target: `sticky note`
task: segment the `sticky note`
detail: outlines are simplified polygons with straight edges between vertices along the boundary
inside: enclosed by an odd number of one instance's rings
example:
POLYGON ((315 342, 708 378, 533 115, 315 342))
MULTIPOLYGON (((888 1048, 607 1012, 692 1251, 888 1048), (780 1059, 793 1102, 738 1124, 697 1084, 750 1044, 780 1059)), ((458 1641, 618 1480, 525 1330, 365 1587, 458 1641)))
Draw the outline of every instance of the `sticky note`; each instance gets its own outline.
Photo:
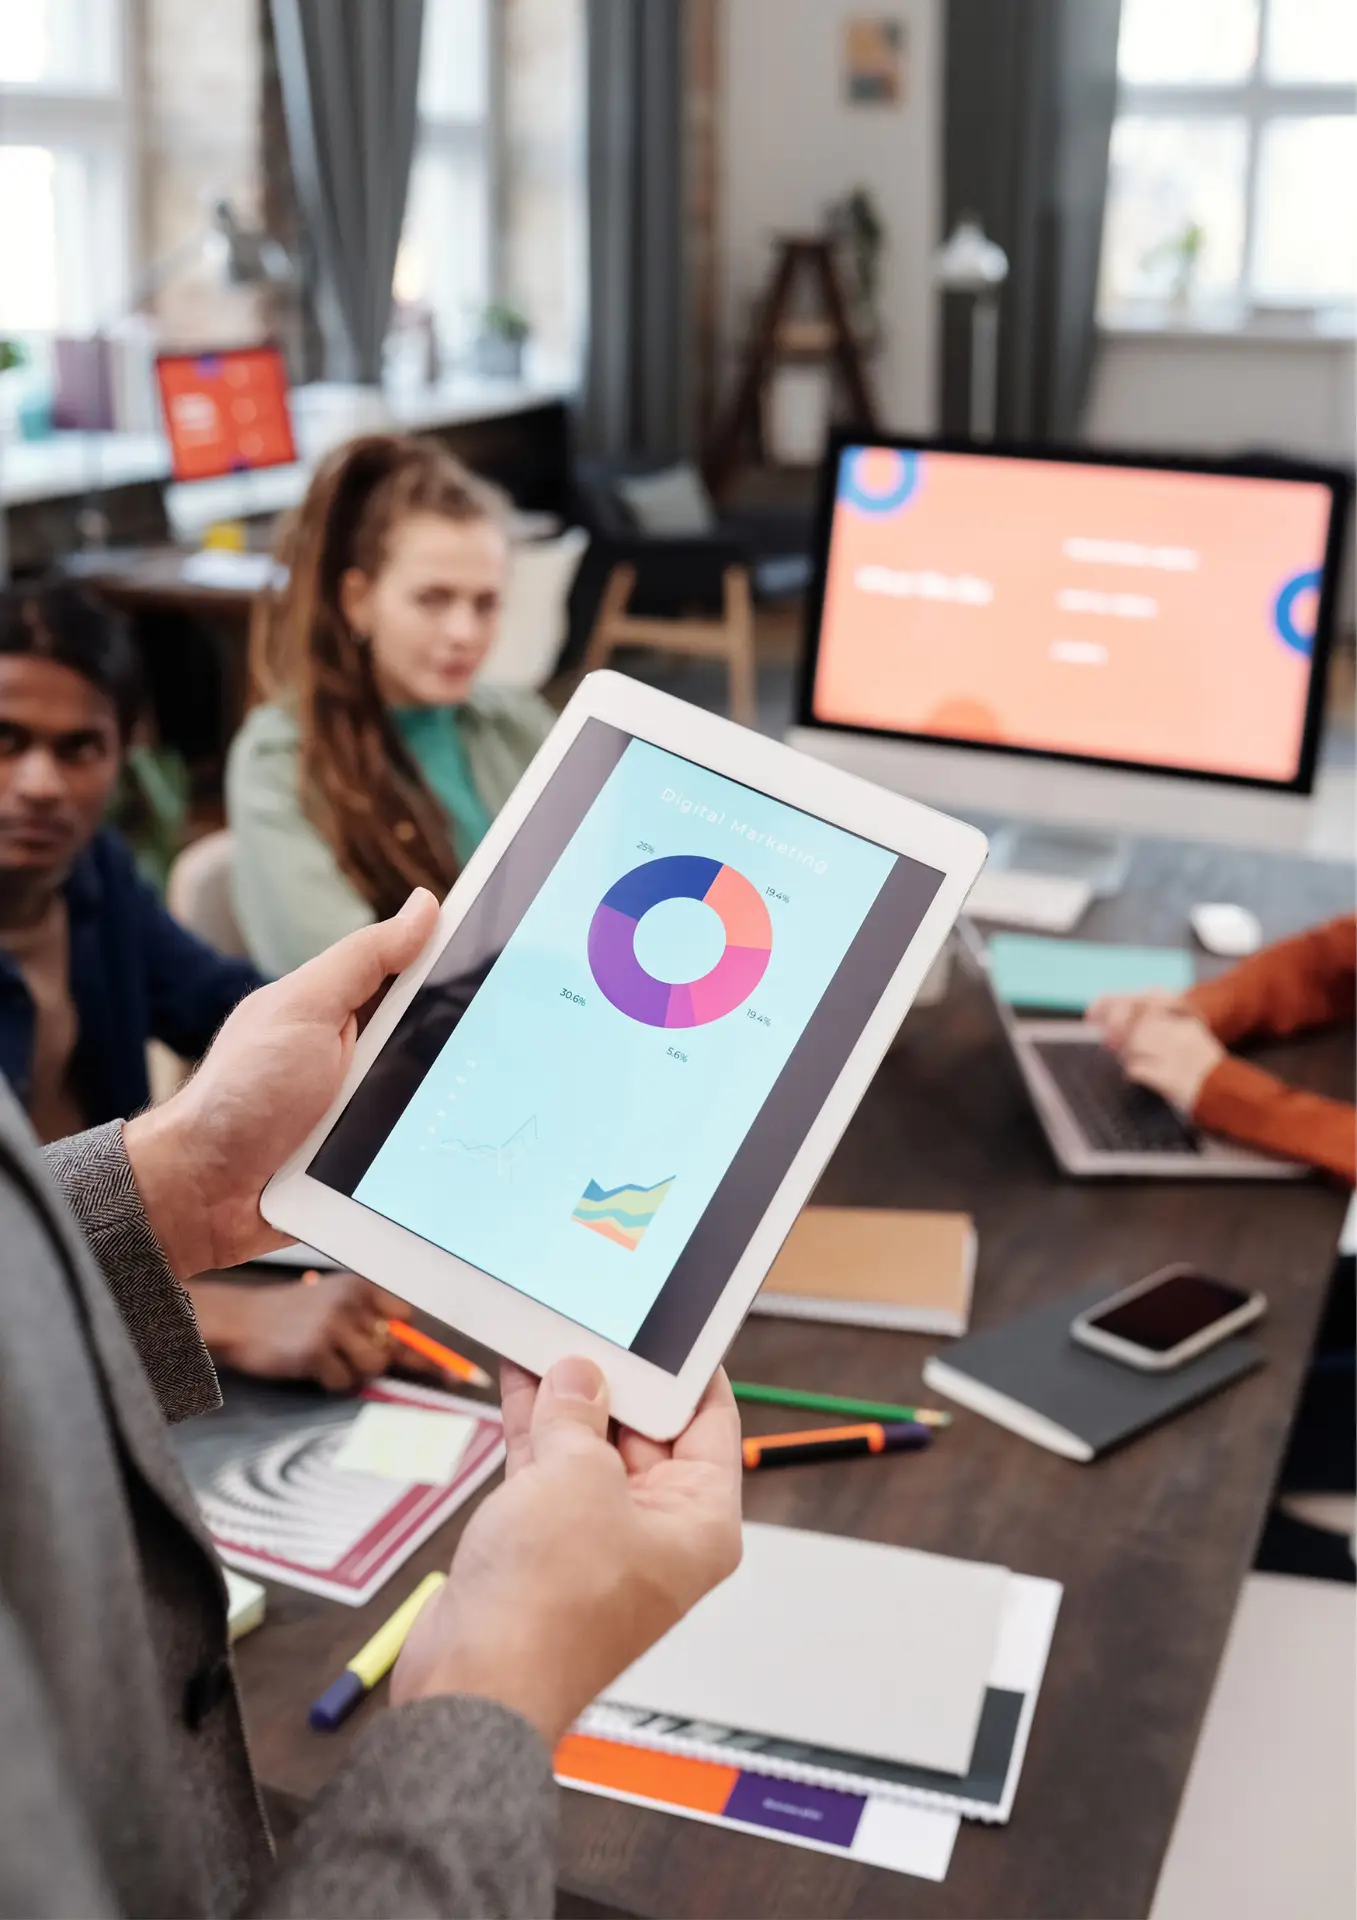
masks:
POLYGON ((1195 976, 1191 955, 1184 949, 1143 947, 998 933, 989 941, 989 957, 995 991, 1010 1006, 1033 1010, 1082 1014, 1100 995, 1136 993, 1157 987, 1178 994, 1192 987, 1195 976))
POLYGON ((474 1429, 475 1421, 467 1416, 425 1408, 370 1402, 363 1405, 349 1428, 333 1464, 339 1469, 422 1485, 444 1485, 452 1479, 474 1429))

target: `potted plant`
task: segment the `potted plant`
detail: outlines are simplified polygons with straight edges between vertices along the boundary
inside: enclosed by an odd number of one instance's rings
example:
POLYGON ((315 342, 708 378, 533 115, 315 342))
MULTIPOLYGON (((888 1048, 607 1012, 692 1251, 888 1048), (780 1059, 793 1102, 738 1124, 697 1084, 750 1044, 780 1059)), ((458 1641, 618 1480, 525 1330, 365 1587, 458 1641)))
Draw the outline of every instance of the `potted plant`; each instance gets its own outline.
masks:
POLYGON ((532 330, 522 312, 507 302, 494 302, 484 309, 473 351, 474 369, 485 377, 515 379, 522 378, 523 350, 532 330))

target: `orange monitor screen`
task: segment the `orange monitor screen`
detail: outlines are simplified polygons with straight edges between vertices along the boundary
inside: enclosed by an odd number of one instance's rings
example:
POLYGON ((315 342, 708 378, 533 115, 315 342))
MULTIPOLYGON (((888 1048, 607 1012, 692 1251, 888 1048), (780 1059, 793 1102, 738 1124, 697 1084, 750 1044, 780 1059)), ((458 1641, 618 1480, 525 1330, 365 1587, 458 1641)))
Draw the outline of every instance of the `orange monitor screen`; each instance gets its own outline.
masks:
POLYGON ((814 722, 1288 784, 1301 769, 1321 583, 1334 495, 1323 481, 1085 464, 928 450, 849 446, 840 454, 809 716, 814 722))
POLYGON ((157 372, 175 480, 192 481, 293 463, 297 458, 288 406, 286 371, 281 353, 272 346, 195 355, 164 356, 157 360, 157 372))

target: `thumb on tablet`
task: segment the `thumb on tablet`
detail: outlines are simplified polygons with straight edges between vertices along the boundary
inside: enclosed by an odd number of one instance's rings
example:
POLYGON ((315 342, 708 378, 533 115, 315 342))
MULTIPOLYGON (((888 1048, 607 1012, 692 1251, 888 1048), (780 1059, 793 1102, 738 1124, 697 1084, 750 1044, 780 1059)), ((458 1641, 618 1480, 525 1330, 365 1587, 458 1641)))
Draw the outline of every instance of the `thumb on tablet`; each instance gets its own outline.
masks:
POLYGON ((582 1357, 567 1357, 556 1363, 543 1377, 534 1405, 531 1429, 533 1455, 537 1460, 588 1450, 597 1439, 606 1440, 610 1415, 609 1396, 605 1377, 593 1362, 582 1357))

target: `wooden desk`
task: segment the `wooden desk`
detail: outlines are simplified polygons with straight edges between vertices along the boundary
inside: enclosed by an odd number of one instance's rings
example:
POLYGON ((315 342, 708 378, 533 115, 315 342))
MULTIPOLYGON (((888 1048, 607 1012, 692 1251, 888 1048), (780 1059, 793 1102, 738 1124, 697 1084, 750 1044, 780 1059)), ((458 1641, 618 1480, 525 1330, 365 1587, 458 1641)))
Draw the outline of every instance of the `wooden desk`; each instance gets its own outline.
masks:
MULTIPOLYGON (((962 977, 940 1005, 913 1012, 828 1169, 818 1197, 829 1203, 970 1209, 980 1229, 975 1324, 991 1325, 1101 1276, 1112 1288, 1172 1259, 1194 1260, 1270 1297, 1260 1336, 1269 1365, 1235 1388, 1091 1469, 1068 1464, 963 1411, 928 1455, 817 1466, 749 1480, 749 1517, 988 1559, 1065 1582, 1064 1603, 1010 1827, 964 1826, 942 1887, 571 1792, 563 1794, 560 1880, 572 1911, 674 1916, 1143 1915, 1148 1909, 1240 1585, 1250 1566, 1315 1333, 1345 1203, 1330 1187, 1074 1182, 1058 1177, 984 996, 962 977)), ((459 1518, 361 1615, 278 1589, 267 1626, 242 1646, 239 1660, 257 1765, 268 1787, 299 1804, 324 1784, 357 1728, 329 1738, 306 1731, 305 1707, 406 1590, 451 1552, 459 1518)), ((1343 867, 1153 844, 1140 849, 1126 892, 1092 910, 1081 933, 1181 943, 1191 902, 1233 898, 1256 908, 1270 938, 1352 907, 1352 877, 1343 867)), ((741 1332, 730 1359, 734 1374, 898 1401, 921 1391, 921 1362, 937 1340, 756 1318, 741 1332)), ((1314 1038, 1276 1053, 1281 1068, 1316 1089, 1351 1096, 1351 1036, 1314 1038)), ((777 1410, 745 1408, 750 1431, 776 1428, 777 1410)))

